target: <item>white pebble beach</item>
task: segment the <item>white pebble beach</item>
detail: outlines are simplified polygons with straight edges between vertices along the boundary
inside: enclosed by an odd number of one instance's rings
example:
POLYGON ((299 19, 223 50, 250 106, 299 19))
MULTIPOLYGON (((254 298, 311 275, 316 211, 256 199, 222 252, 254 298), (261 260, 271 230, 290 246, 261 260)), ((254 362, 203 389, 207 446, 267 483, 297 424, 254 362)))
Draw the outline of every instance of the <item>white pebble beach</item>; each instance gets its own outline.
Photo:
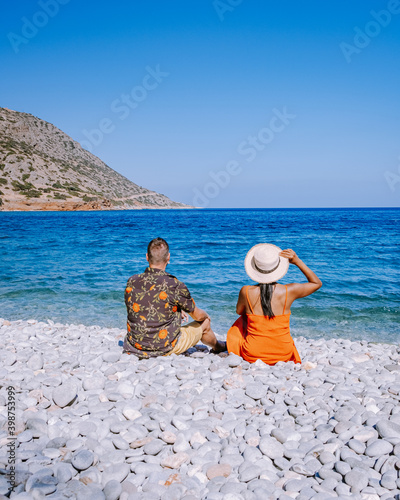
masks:
POLYGON ((138 360, 135 356, 124 354, 118 343, 125 335, 124 330, 45 322, 0 320, 0 497, 18 500, 58 499, 123 500, 266 500, 391 499, 400 498, 400 349, 398 345, 355 342, 343 339, 321 340, 294 338, 303 364, 285 363, 269 366, 260 361, 251 364, 232 354, 213 355, 202 345, 183 355, 138 360), (10 478, 15 479, 15 486, 10 494, 10 478))

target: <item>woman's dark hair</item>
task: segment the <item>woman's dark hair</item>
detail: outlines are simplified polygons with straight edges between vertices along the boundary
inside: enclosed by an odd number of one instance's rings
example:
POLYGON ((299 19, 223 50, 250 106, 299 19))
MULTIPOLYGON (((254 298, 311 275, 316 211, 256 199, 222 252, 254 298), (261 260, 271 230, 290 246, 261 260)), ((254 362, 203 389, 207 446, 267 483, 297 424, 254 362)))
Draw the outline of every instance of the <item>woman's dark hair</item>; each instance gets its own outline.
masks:
POLYGON ((273 293, 273 288, 274 290, 273 284, 259 284, 260 290, 260 294, 261 304, 264 316, 268 316, 270 320, 271 319, 275 317, 274 313, 273 313, 271 305, 271 301, 273 293))

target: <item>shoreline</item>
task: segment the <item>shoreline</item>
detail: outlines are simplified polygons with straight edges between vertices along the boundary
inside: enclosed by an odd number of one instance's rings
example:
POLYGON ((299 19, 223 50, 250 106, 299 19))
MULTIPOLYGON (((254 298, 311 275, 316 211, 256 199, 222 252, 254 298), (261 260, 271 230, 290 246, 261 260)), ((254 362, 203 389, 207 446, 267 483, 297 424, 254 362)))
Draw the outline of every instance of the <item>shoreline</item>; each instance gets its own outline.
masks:
MULTIPOLYGON (((118 331, 123 336, 127 333, 124 329, 112 326, 106 326, 98 324, 70 323, 61 323, 61 322, 49 319, 35 319, 31 318, 27 319, 9 319, 0 317, 0 328, 1 326, 1 321, 7 322, 12 324, 32 322, 32 324, 40 324, 46 326, 52 326, 66 328, 94 328, 96 329, 118 331)), ((319 341, 328 342, 332 341, 335 342, 348 341, 352 343, 388 346, 396 346, 400 344, 393 342, 370 340, 351 340, 347 338, 335 337, 330 337, 325 339, 320 337, 309 337, 306 335, 301 333, 298 335, 292 333, 292 337, 295 343, 303 341, 310 342, 310 343, 319 341)), ((213 331, 219 340, 226 341, 226 334, 221 334, 217 331, 213 331)), ((229 328, 229 327, 225 328, 226 332, 229 328)), ((0 349, 1 347, 1 341, 0 343, 0 349)))
POLYGON ((303 362, 299 366, 291 362, 269 366, 259 361, 251 365, 235 355, 212 355, 206 347, 193 348, 185 355, 140 360, 124 354, 117 343, 126 333, 120 329, 27 320, 11 321, 0 319, 0 416, 1 422, 0 495, 8 492, 5 480, 13 478, 9 463, 15 453, 15 489, 10 498, 116 498, 131 500, 151 498, 256 500, 270 498, 274 500, 346 498, 370 500, 396 498, 400 493, 400 348, 394 344, 376 344, 368 341, 294 339, 303 362), (7 420, 10 398, 14 397, 15 419, 7 420), (16 429, 13 437, 9 432, 13 424, 16 429))
POLYGON ((164 207, 123 207, 119 208, 115 207, 109 208, 83 208, 82 206, 76 209, 66 208, 61 207, 58 209, 26 209, 5 209, 0 207, 0 212, 8 213, 23 212, 21 213, 30 212, 55 212, 53 213, 62 212, 110 212, 115 211, 119 212, 133 210, 131 211, 144 210, 189 210, 198 209, 201 207, 189 207, 191 206, 179 207, 170 206, 164 207))

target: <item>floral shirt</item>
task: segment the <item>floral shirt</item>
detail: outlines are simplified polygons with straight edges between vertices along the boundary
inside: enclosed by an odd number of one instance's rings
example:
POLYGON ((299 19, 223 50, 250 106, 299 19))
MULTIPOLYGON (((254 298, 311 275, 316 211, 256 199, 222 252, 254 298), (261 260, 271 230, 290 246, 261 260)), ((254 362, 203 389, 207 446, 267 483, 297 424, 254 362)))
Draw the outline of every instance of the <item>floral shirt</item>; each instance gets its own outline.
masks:
POLYGON ((141 358, 164 355, 173 349, 180 335, 181 319, 181 310, 191 313, 195 310, 195 304, 186 285, 173 276, 162 270, 148 267, 142 274, 134 275, 129 278, 125 292, 125 301, 127 309, 127 334, 124 344, 124 350, 135 354, 141 358))

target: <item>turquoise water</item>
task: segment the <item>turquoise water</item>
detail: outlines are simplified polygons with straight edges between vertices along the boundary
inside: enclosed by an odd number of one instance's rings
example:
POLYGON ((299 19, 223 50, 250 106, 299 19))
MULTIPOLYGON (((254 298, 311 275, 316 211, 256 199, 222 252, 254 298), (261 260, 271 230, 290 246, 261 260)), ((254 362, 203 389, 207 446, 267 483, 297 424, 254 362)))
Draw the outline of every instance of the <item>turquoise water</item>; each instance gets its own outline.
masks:
MULTIPOLYGON (((360 340, 397 343, 400 339, 400 209, 317 209, 303 210, 145 210, 141 211, 0 213, 0 317, 12 320, 31 318, 77 324, 81 323, 124 328, 125 318, 123 292, 127 277, 146 268, 145 254, 148 242, 159 235, 170 243, 171 263, 167 270, 187 284, 198 306, 207 310, 212 318, 215 331, 223 335, 236 318, 235 308, 238 291, 242 285, 250 283, 244 271, 243 260, 249 248, 258 242, 272 242, 283 248, 293 248, 323 281, 323 287, 312 296, 299 300, 292 306, 292 334, 316 338, 339 337, 360 340)), ((301 281, 303 277, 296 267, 292 266, 282 282, 301 281)))

